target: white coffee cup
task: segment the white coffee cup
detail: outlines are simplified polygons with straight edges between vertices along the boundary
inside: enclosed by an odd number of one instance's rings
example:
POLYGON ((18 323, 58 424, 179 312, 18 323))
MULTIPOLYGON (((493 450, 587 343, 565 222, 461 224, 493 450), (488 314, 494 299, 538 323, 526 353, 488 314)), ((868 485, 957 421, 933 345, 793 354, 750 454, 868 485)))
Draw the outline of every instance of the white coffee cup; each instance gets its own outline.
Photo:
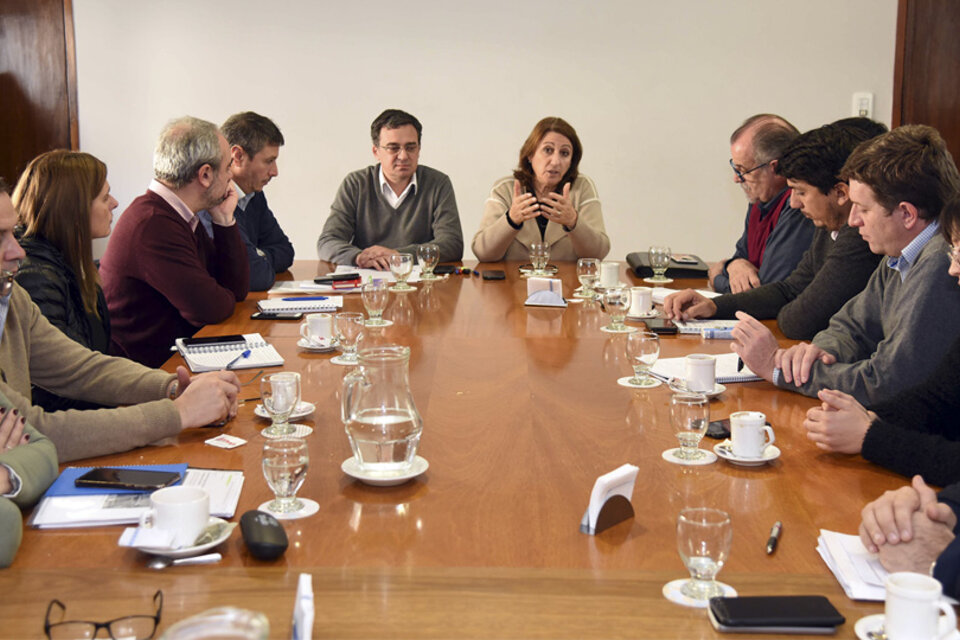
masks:
POLYGON ((653 303, 652 294, 652 289, 649 287, 636 286, 631 288, 631 306, 629 311, 629 315, 634 316, 641 316, 649 314, 652 308, 653 303))
POLYGON ((620 264, 615 261, 603 261, 600 266, 600 287, 605 288, 611 288, 617 286, 619 279, 620 264))
POLYGON ((775 443, 775 436, 771 427, 766 425, 766 416, 762 412, 750 411, 733 412, 730 417, 731 447, 734 455, 741 458, 758 458, 762 457, 767 446, 775 443))
POLYGON ((191 547, 208 524, 210 513, 208 493, 201 487, 181 485, 159 489, 150 495, 150 509, 140 518, 140 525, 174 533, 173 548, 191 547))
POLYGON ((318 343, 331 340, 333 333, 333 316, 329 313, 313 313, 307 315, 304 321, 300 326, 300 335, 309 342, 314 343, 318 343))
POLYGON ((706 354, 690 354, 685 359, 685 378, 687 389, 694 392, 707 393, 712 393, 715 387, 715 377, 716 359, 714 356, 706 354))
POLYGON ((942 585, 938 580, 926 575, 910 572, 897 572, 889 575, 885 581, 886 593, 884 627, 887 637, 893 640, 931 640, 945 637, 956 629, 956 616, 952 606, 942 599, 942 585))

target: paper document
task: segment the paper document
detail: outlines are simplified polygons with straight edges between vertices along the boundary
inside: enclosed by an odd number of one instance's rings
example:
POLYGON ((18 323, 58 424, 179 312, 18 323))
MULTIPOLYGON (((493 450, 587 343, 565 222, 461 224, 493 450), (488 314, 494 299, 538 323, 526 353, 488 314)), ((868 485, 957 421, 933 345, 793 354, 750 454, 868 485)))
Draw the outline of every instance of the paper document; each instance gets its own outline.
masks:
POLYGON ((328 284, 317 284, 312 280, 305 280, 297 281, 289 281, 277 282, 272 288, 267 291, 268 295, 291 294, 326 294, 330 293, 341 294, 357 293, 361 291, 361 287, 334 287, 328 284))
MULTIPOLYGON (((680 290, 661 287, 654 287, 652 293, 654 303, 662 305, 667 296, 679 292, 680 290)), ((714 298, 720 295, 719 293, 705 289, 697 289, 696 292, 708 298, 714 298)))
MULTIPOLYGON (((28 524, 38 528, 85 527, 137 523, 143 513, 150 508, 150 493, 122 494, 112 494, 57 496, 42 498, 28 524)), ((243 471, 203 469, 188 469, 183 484, 187 486, 198 486, 206 489, 210 497, 210 507, 211 515, 223 518, 234 517, 244 480, 243 471)))
POLYGON ((855 600, 883 601, 885 597, 885 589, 884 582, 888 573, 880 563, 877 556, 868 552, 857 535, 843 534, 820 529, 817 550, 844 590, 848 597, 855 600))
MULTIPOLYGON (((337 265, 335 273, 356 273, 360 274, 363 283, 376 279, 384 279, 392 283, 397 280, 389 270, 381 271, 373 269, 365 269, 347 265, 337 265)), ((406 281, 409 283, 418 282, 420 279, 421 267, 418 265, 414 265, 406 281)))
MULTIPOLYGON (((745 366, 740 372, 737 371, 738 357, 734 352, 725 354, 715 354, 716 362, 715 378, 717 383, 722 384, 741 382, 757 381, 762 379, 745 366)), ((685 367, 685 357, 659 359, 650 370, 651 375, 665 381, 675 377, 684 381, 686 376, 685 367)))

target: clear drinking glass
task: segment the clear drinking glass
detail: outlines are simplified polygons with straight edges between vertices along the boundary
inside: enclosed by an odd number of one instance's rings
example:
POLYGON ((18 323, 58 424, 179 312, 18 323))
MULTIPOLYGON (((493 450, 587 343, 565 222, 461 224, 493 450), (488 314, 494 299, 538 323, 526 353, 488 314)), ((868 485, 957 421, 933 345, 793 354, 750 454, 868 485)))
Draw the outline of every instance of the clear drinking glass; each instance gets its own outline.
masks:
POLYGON ((382 326, 387 323, 381 318, 387 305, 389 297, 388 284, 386 280, 380 279, 376 279, 362 285, 362 291, 361 295, 363 304, 368 314, 369 318, 366 322, 366 326, 382 326))
POLYGON ((680 449, 673 454, 678 458, 684 460, 695 460, 702 459, 706 454, 698 448, 700 442, 709 424, 709 401, 706 395, 699 393, 682 392, 674 394, 671 399, 671 422, 680 445, 680 449))
POLYGON ((580 258, 577 263, 577 275, 582 287, 574 293, 574 297, 589 299, 593 299, 598 295, 594 288, 599 278, 600 260, 593 258, 580 258))
POLYGON ((260 383, 261 399, 262 404, 271 417, 272 425, 261 432, 268 437, 274 437, 292 434, 296 429, 289 424, 289 418, 300 402, 301 394, 300 374, 295 372, 279 372, 263 376, 260 383))
POLYGON ((304 482, 308 467, 309 455, 305 439, 293 437, 282 437, 267 440, 264 445, 262 455, 262 467, 264 476, 268 485, 275 495, 275 499, 269 503, 268 509, 276 513, 295 513, 305 508, 303 502, 295 498, 296 493, 304 482))
POLYGON ((413 258, 412 254, 406 253, 398 253, 389 255, 389 263, 391 272, 395 277, 397 282, 394 286, 390 287, 390 291, 399 292, 415 290, 415 287, 409 285, 406 281, 412 271, 413 263, 413 258))
POLYGON ((344 363, 357 363, 357 342, 365 325, 363 314, 358 312, 340 312, 335 315, 334 322, 336 332, 341 353, 340 360, 344 363))
POLYGON ((648 254, 650 263, 654 276, 648 279, 649 282, 669 282, 672 281, 664 276, 668 267, 672 253, 670 248, 666 246, 650 246, 648 254))
POLYGON ((681 593, 695 600, 704 601, 712 597, 723 595, 722 587, 714 580, 729 556, 732 540, 732 524, 729 514, 720 510, 708 508, 686 508, 680 512, 677 522, 677 540, 679 553, 692 577, 681 586, 681 593))
POLYGON ((547 275, 546 267, 549 262, 550 250, 550 244, 543 242, 535 242, 530 245, 529 252, 530 260, 533 267, 532 276, 542 276, 547 275))
POLYGON ((610 324, 603 328, 608 331, 613 332, 632 332, 636 330, 631 327, 627 327, 624 322, 630 303, 630 294, 629 290, 626 286, 620 285, 615 287, 604 289, 602 293, 602 298, 606 312, 610 315, 610 324))
POLYGON ((434 243, 418 244, 417 253, 418 262, 421 266, 421 272, 420 279, 426 281, 438 279, 440 277, 434 274, 434 270, 439 260, 439 246, 434 243))
POLYGON ((630 384, 639 387, 646 388, 658 386, 659 382, 649 375, 649 370, 656 362, 659 356, 660 348, 659 335, 646 331, 638 331, 627 336, 626 353, 634 370, 634 377, 629 380, 630 384))

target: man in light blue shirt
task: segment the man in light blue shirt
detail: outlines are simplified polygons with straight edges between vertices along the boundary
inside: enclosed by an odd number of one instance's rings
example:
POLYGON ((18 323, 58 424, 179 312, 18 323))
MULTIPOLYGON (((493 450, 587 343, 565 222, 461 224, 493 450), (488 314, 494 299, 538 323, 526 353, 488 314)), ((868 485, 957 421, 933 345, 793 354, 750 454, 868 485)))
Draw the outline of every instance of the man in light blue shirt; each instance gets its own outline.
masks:
POLYGON ((828 405, 831 397, 820 395, 823 389, 836 389, 869 406, 928 377, 946 349, 960 333, 960 294, 948 272, 947 242, 938 234, 938 217, 945 201, 960 191, 960 175, 938 131, 926 125, 906 125, 862 144, 848 158, 840 177, 848 182, 852 206, 848 222, 869 245, 872 252, 889 257, 879 265, 863 291, 847 303, 812 341, 781 350, 770 331, 747 314, 737 313, 741 321, 734 330, 734 349, 754 372, 778 386, 821 398, 828 405))

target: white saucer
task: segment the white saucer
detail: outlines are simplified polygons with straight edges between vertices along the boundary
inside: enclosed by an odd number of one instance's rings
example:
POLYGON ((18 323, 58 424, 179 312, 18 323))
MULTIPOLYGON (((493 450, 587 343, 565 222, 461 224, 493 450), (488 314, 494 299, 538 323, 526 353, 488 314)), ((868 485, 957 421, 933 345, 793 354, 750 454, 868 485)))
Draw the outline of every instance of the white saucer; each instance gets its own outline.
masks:
POLYGON ((264 432, 271 427, 264 428, 260 433, 266 438, 273 439, 287 437, 305 438, 313 433, 313 428, 307 425, 299 424, 291 424, 290 426, 294 427, 294 432, 283 435, 268 435, 264 432))
MULTIPOLYGON (((291 419, 298 419, 310 415, 316 410, 316 406, 312 403, 304 401, 301 401, 289 417, 291 419)), ((271 419, 270 415, 263 406, 264 405, 258 403, 254 410, 256 416, 266 419, 271 419)))
MULTIPOLYGON (((233 528, 226 530, 219 538, 211 542, 201 545, 184 548, 176 549, 149 547, 137 547, 141 551, 151 554, 176 559, 195 556, 209 550, 225 541, 232 534, 233 528)), ((223 519, 211 516, 208 521, 208 526, 215 524, 226 523, 223 519)))
POLYGON ((386 319, 382 319, 382 323, 378 324, 372 324, 372 320, 368 319, 364 321, 364 326, 367 328, 379 329, 388 327, 394 325, 393 321, 386 319))
POLYGON ((685 466, 702 466, 714 463, 718 459, 716 454, 705 449, 700 449, 705 455, 699 459, 687 460, 679 458, 673 454, 681 448, 677 447, 666 450, 660 456, 665 460, 674 464, 685 466))
POLYGON ((625 317, 629 320, 633 320, 640 321, 644 320, 658 317, 659 313, 656 309, 651 309, 650 311, 644 314, 629 314, 625 317))
POLYGON ((650 380, 656 383, 648 386, 640 386, 630 383, 634 376, 627 376, 618 379, 617 381, 618 385, 628 388, 639 390, 653 389, 661 385, 661 381, 651 377, 650 380))
POLYGON ((258 507, 258 510, 263 511, 272 515, 279 520, 292 520, 305 518, 315 514, 319 511, 319 504, 312 500, 306 498, 298 497, 298 499, 304 504, 304 508, 299 511, 291 513, 288 512, 280 513, 270 510, 268 506, 273 500, 269 500, 258 507))
POLYGON ((377 486, 395 486, 408 481, 424 473, 429 467, 428 461, 420 456, 415 456, 410 468, 405 472, 385 473, 371 473, 362 471, 355 457, 351 456, 341 464, 341 468, 344 473, 366 484, 377 486))
POLYGON ((675 282, 672 278, 655 279, 654 277, 648 277, 643 279, 644 282, 661 285, 661 284, 665 284, 675 282))
POLYGON ((635 327, 627 326, 625 324, 624 329, 615 330, 608 327, 610 326, 604 326, 600 328, 601 332, 616 334, 624 334, 633 333, 639 330, 635 327))
MULTIPOLYGON (((884 613, 862 617, 855 624, 854 629, 856 636, 861 640, 870 640, 867 633, 879 631, 883 627, 884 617, 884 613)), ((960 631, 956 630, 946 636, 947 640, 960 640, 960 631)), ((944 623, 947 619, 941 615, 941 622, 939 631, 942 635, 946 630, 944 623)))
POLYGON ((780 456, 781 452, 779 448, 771 444, 766 447, 762 456, 757 458, 745 458, 737 456, 733 453, 732 448, 731 441, 727 439, 715 445, 713 449, 720 457, 734 464, 741 466, 761 466, 776 459, 780 456))
MULTIPOLYGON (((668 383, 668 387, 675 393, 690 392, 686 387, 682 380, 672 377, 668 383)), ((703 393, 707 398, 712 399, 717 397, 726 391, 726 386, 715 382, 714 389, 710 392, 695 392, 698 393, 703 393)))
POLYGON ((330 362, 333 364, 345 366, 359 366, 359 360, 351 362, 344 360, 342 355, 338 355, 330 359, 330 362))
POLYGON ((336 342, 333 338, 324 339, 317 341, 312 341, 302 338, 297 341, 297 346, 303 349, 314 352, 328 352, 336 350, 336 342))
MULTIPOLYGON (((671 581, 664 585, 662 592, 665 597, 672 602, 686 606, 696 608, 707 608, 709 604, 709 600, 696 600, 685 595, 681 591, 683 584, 690 578, 684 578, 671 581)), ((729 585, 718 581, 717 584, 723 589, 723 596, 728 597, 736 597, 737 593, 735 589, 729 585)))

